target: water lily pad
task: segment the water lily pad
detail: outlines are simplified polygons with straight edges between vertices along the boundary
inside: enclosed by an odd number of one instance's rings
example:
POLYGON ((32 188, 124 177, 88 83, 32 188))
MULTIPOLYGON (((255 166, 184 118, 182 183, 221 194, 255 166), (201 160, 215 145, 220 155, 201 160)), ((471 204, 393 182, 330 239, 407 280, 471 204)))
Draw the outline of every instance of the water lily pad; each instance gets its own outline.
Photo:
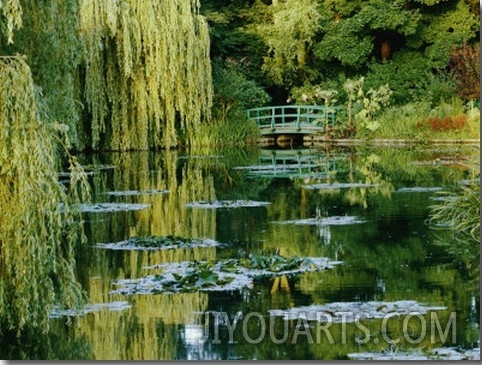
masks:
POLYGON ((188 156, 180 156, 179 158, 180 160, 185 159, 217 159, 224 158, 224 156, 220 155, 190 155, 188 156))
POLYGON ((353 183, 321 183, 319 184, 315 184, 307 185, 303 186, 303 188, 308 189, 320 189, 318 190, 327 189, 338 189, 353 188, 374 187, 379 185, 377 184, 353 183))
POLYGON ((202 201, 190 203, 185 204, 187 207, 202 208, 210 209, 229 208, 257 207, 266 206, 272 204, 269 202, 256 201, 246 200, 216 200, 212 201, 202 201))
POLYGON ((269 311, 270 315, 283 317, 284 320, 298 319, 302 315, 306 320, 321 321, 319 322, 330 320, 335 323, 347 323, 354 322, 357 315, 362 315, 361 319, 380 319, 385 318, 388 314, 397 315, 404 315, 416 312, 416 313, 425 314, 429 311, 446 310, 448 307, 423 304, 413 300, 403 300, 392 302, 379 301, 359 302, 336 302, 319 305, 315 304, 308 306, 303 306, 287 309, 275 309, 269 311))
POLYGON ((314 168, 325 167, 325 164, 305 163, 302 164, 298 163, 291 164, 285 164, 281 165, 269 164, 260 165, 242 166, 237 166, 232 168, 235 170, 246 170, 250 171, 254 173, 257 171, 261 171, 265 172, 270 171, 270 172, 275 171, 289 171, 298 170, 301 168, 305 169, 314 168))
MULTIPOLYGON (((60 172, 56 175, 60 178, 66 177, 70 178, 72 175, 72 173, 70 172, 60 172)), ((94 172, 92 171, 84 171, 85 175, 90 176, 94 175, 94 172)))
POLYGON ((80 204, 76 207, 78 207, 79 211, 92 213, 105 212, 130 211, 141 210, 150 207, 150 204, 145 204, 123 203, 97 203, 95 204, 80 204))
POLYGON ((306 225, 347 225, 365 223, 366 221, 358 217, 354 216, 330 216, 332 217, 318 218, 312 218, 295 220, 279 221, 273 221, 272 224, 283 224, 306 225))
POLYGON ((113 284, 120 287, 112 292, 126 295, 135 294, 152 294, 170 292, 215 291, 230 291, 252 286, 255 278, 297 274, 302 272, 319 271, 332 268, 342 262, 338 261, 333 261, 327 258, 289 258, 273 255, 277 257, 261 256, 253 256, 243 259, 228 259, 215 262, 186 262, 161 264, 149 267, 163 270, 162 274, 151 275, 141 278, 120 280, 113 284))
POLYGON ((448 201, 449 199, 449 197, 445 196, 433 196, 429 197, 430 200, 439 201, 448 201))
POLYGON ((110 191, 106 193, 107 195, 114 196, 131 196, 148 195, 161 194, 165 194, 169 193, 169 190, 157 190, 154 189, 150 190, 137 190, 117 191, 110 191))
POLYGON ((115 169, 116 167, 115 165, 103 164, 92 164, 88 165, 83 165, 84 170, 88 171, 99 170, 108 170, 115 169))
POLYGON ((120 311, 125 310, 131 308, 131 305, 126 301, 114 301, 116 302, 101 303, 93 304, 89 304, 82 308, 78 309, 62 309, 58 307, 54 308, 49 317, 52 318, 58 318, 66 316, 74 317, 75 316, 82 316, 89 313, 105 310, 114 311, 120 311))
POLYGON ((478 183, 478 180, 472 179, 465 179, 455 182, 459 185, 466 186, 470 186, 474 185, 478 183))
POLYGON ((397 192, 432 192, 441 191, 444 189, 441 187, 404 187, 399 189, 398 188, 397 192))
POLYGON ((126 240, 110 243, 100 243, 96 245, 97 247, 114 250, 163 250, 180 248, 211 247, 220 246, 220 243, 212 239, 190 238, 186 238, 174 236, 145 236, 143 237, 132 237, 126 240))
POLYGON ((452 347, 432 348, 429 353, 424 353, 421 349, 400 351, 391 349, 379 352, 370 352, 350 353, 346 355, 353 360, 370 360, 377 361, 381 360, 410 361, 416 360, 419 361, 429 360, 448 361, 473 360, 480 360, 480 345, 478 348, 468 349, 464 349, 452 347))

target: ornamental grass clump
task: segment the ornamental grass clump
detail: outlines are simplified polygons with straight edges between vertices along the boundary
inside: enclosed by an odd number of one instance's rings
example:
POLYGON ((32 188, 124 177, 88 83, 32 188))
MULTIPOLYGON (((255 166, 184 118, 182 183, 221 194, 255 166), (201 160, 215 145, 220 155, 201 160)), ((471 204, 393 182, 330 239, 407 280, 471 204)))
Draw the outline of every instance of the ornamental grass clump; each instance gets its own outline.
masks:
POLYGON ((445 196, 442 204, 432 206, 429 222, 432 226, 442 230, 445 234, 439 236, 435 244, 443 247, 458 263, 462 264, 466 271, 467 275, 475 281, 480 282, 480 202, 480 177, 477 177, 471 185, 461 186, 456 193, 449 193, 445 196))

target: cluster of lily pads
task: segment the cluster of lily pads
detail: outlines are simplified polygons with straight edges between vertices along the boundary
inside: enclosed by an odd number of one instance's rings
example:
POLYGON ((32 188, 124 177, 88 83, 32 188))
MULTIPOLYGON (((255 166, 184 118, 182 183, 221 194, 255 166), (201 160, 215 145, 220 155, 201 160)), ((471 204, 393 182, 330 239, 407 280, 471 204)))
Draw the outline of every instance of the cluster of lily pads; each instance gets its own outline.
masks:
POLYGON ((115 191, 110 191, 106 193, 107 195, 112 196, 131 196, 150 195, 161 194, 165 194, 169 193, 169 190, 148 189, 150 190, 135 190, 115 191))
POLYGON ((320 184, 316 184, 304 185, 303 188, 308 189, 316 189, 320 190, 325 189, 337 189, 358 188, 363 188, 374 187, 378 186, 378 184, 356 183, 318 183, 320 184))
POLYGON ((57 306, 52 311, 49 316, 51 318, 72 317, 85 315, 89 313, 98 312, 105 310, 112 311, 121 311, 129 309, 133 306, 126 301, 113 301, 115 302, 100 303, 92 304, 88 304, 82 308, 72 309, 63 309, 57 306))
POLYGON ((340 263, 339 261, 333 261, 327 258, 314 258, 284 257, 280 255, 251 255, 245 258, 220 260, 215 262, 211 261, 192 261, 162 264, 149 267, 151 269, 163 269, 162 274, 151 275, 138 279, 131 279, 121 280, 115 283, 120 288, 112 292, 126 295, 135 294, 155 294, 169 292, 182 292, 216 290, 216 291, 235 290, 252 286, 254 279, 264 277, 270 277, 280 275, 288 275, 311 271, 319 271, 331 268, 340 263))
POLYGON ((257 201, 247 200, 211 200, 209 201, 201 201, 189 203, 186 204, 186 207, 197 208, 206 208, 210 209, 225 208, 231 208, 254 207, 259 207, 266 206, 272 203, 268 202, 257 201))
POLYGON ((302 225, 325 225, 329 226, 334 225, 349 225, 356 224, 365 223, 366 221, 359 217, 355 216, 332 216, 330 217, 320 217, 303 219, 280 221, 274 221, 271 223, 275 224, 285 225, 287 224, 302 225))
POLYGON ((299 318, 302 316, 307 320, 318 321, 322 322, 328 319, 334 323, 348 323, 356 321, 356 315, 361 315, 363 319, 379 319, 386 318, 387 315, 406 315, 412 313, 425 314, 431 311, 442 311, 447 309, 447 307, 420 303, 414 300, 401 300, 392 302, 386 301, 350 302, 335 302, 324 304, 314 304, 307 306, 303 306, 286 309, 273 309, 269 311, 271 316, 281 317, 285 320, 291 320, 299 318))
POLYGON ((200 247, 211 247, 220 246, 220 243, 212 239, 188 238, 170 235, 164 236, 155 236, 149 235, 140 237, 134 236, 126 240, 110 243, 101 243, 97 244, 97 247, 115 250, 155 250, 178 249, 200 247))
POLYGON ((467 360, 471 361, 480 360, 480 344, 478 348, 468 349, 453 347, 434 348, 427 352, 420 349, 401 351, 390 349, 378 352, 369 352, 351 353, 347 355, 349 359, 359 361, 363 360, 374 361, 385 361, 389 360, 402 361, 426 361, 431 360, 456 361, 467 360))
POLYGON ((133 211, 145 209, 150 207, 150 204, 130 203, 95 203, 91 204, 78 204, 77 207, 80 212, 95 213, 108 213, 122 211, 133 211))

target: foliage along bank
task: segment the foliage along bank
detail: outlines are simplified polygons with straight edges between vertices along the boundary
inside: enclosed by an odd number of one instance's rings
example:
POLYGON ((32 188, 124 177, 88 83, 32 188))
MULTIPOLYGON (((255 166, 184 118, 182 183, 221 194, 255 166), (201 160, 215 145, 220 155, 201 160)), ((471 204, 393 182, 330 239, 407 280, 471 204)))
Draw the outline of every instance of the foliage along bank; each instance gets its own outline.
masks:
MULTIPOLYGON (((390 2, 379 0, 360 1, 306 0, 227 0, 221 1, 203 0, 201 9, 211 28, 211 55, 246 64, 245 75, 269 92, 274 104, 294 103, 343 105, 352 110, 340 118, 343 122, 335 136, 344 138, 373 136, 396 137, 411 138, 436 131, 426 127, 432 117, 446 118, 440 111, 447 103, 449 108, 460 99, 464 102, 478 100, 480 91, 480 47, 478 37, 480 27, 478 2, 471 0, 405 0, 390 2), (401 125, 394 116, 401 113, 410 117, 401 125), (385 115, 392 108, 396 109, 385 115)), ((475 125, 473 108, 473 103, 464 110, 469 123, 475 125)), ((470 135, 476 138, 472 131, 464 130, 460 135, 470 135)))

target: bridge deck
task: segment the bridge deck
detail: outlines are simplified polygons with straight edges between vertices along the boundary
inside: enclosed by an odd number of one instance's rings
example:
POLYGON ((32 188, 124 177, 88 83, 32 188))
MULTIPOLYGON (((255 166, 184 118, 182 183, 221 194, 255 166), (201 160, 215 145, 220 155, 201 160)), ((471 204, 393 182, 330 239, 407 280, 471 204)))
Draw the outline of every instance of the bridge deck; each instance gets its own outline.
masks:
POLYGON ((336 120, 336 113, 339 107, 332 107, 305 105, 291 105, 289 106, 273 106, 250 109, 246 110, 248 118, 256 121, 262 135, 297 134, 312 134, 323 133, 328 125, 333 126, 336 120))

